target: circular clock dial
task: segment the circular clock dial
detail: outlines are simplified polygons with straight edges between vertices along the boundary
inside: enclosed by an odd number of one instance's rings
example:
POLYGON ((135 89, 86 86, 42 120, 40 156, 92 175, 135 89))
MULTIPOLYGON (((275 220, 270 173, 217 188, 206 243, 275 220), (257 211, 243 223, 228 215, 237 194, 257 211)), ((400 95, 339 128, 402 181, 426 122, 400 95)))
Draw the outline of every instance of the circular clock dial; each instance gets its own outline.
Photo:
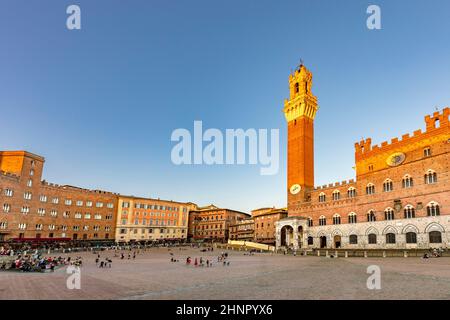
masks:
POLYGON ((405 154, 400 152, 396 152, 396 153, 391 154, 387 159, 386 161, 389 166, 397 166, 404 162, 405 158, 405 154))
POLYGON ((294 195, 300 192, 301 190, 301 186, 299 184, 295 184, 291 186, 290 189, 290 193, 294 195))

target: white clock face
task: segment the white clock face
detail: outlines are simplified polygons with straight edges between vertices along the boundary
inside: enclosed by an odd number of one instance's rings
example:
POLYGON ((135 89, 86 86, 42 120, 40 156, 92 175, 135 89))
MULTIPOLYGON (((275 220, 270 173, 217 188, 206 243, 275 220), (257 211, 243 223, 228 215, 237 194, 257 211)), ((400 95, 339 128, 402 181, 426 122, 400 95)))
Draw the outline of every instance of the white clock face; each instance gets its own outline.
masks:
POLYGON ((298 194, 301 190, 301 186, 299 184, 295 184, 291 186, 290 189, 290 193, 293 195, 298 194))

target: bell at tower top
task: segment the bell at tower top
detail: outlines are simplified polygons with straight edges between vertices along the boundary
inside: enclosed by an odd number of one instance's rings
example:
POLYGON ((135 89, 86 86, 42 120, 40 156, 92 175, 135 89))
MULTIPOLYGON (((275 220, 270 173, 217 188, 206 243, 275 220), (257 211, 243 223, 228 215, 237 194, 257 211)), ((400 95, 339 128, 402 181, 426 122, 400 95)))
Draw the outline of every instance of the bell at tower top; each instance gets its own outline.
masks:
POLYGON ((289 100, 285 99, 285 104, 284 111, 286 119, 288 122, 302 116, 305 116, 314 119, 318 107, 317 102, 317 97, 311 92, 312 82, 312 72, 307 69, 302 63, 289 77, 289 85, 290 95, 289 100))

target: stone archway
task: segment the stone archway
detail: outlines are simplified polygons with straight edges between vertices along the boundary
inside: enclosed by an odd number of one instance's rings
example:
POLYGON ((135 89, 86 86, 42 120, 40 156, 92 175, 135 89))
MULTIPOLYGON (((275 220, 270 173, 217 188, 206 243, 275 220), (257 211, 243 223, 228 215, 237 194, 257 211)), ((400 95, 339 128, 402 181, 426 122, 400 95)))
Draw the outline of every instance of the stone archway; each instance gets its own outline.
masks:
POLYGON ((281 246, 285 247, 289 247, 293 246, 294 240, 295 242, 294 235, 294 230, 291 225, 286 225, 281 228, 281 246))
POLYGON ((308 245, 304 243, 305 239, 304 235, 307 230, 308 226, 308 222, 307 218, 303 217, 286 217, 288 218, 281 219, 275 223, 276 229, 276 248, 278 249, 281 247, 289 247, 295 250, 306 246, 308 245))

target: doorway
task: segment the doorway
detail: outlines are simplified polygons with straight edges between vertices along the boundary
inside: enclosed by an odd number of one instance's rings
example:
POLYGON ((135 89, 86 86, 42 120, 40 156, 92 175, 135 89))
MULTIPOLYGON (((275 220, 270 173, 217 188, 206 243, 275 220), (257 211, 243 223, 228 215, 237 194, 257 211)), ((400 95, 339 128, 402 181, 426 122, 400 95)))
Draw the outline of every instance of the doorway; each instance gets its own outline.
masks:
POLYGON ((336 249, 341 247, 341 236, 339 235, 335 235, 334 238, 334 244, 336 249))
POLYGON ((320 248, 326 248, 327 244, 327 241, 326 236, 321 236, 320 239, 320 248))

